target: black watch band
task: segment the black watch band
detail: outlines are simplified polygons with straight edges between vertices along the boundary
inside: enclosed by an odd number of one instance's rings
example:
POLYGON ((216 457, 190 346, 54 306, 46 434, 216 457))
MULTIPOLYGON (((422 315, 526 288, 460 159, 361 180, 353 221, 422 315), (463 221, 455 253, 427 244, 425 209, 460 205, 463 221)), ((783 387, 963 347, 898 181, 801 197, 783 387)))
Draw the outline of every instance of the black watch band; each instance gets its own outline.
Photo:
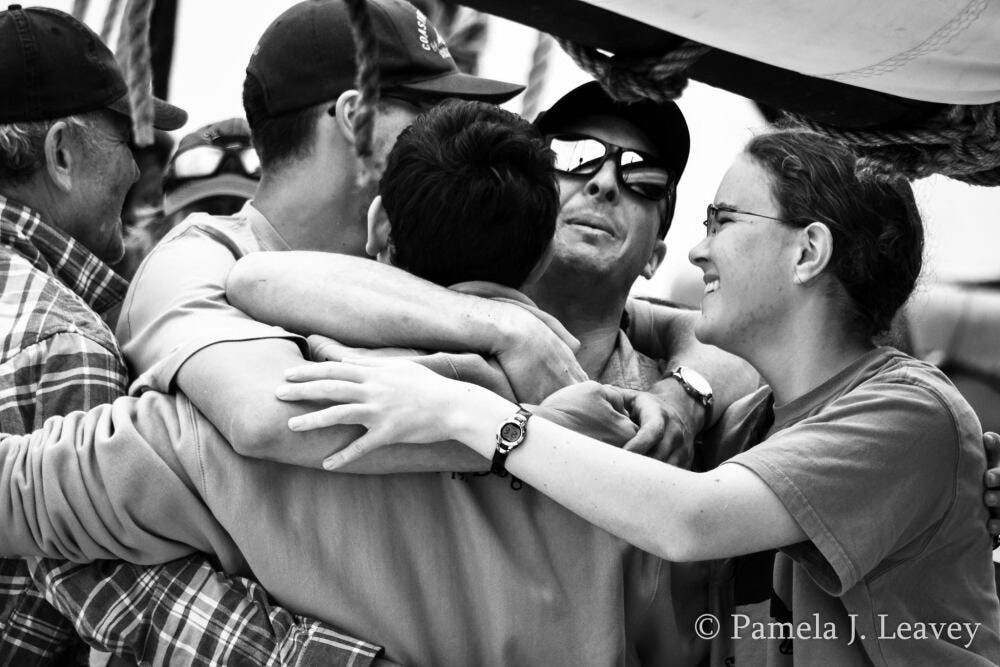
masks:
POLYGON ((523 408, 519 408, 517 412, 509 419, 502 423, 498 429, 496 436, 496 448, 492 459, 491 472, 500 476, 507 476, 506 466, 506 458, 512 450, 523 442, 526 436, 526 426, 528 420, 533 414, 523 408))

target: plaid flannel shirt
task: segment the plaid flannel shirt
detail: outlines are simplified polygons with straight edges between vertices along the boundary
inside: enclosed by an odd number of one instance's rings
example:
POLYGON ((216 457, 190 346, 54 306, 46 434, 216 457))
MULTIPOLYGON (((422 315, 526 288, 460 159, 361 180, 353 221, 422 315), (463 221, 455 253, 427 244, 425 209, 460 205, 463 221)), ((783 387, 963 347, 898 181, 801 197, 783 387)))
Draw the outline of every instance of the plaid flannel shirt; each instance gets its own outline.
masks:
MULTIPOLYGON (((115 562, 85 565, 46 560, 0 560, 0 665, 52 664, 71 645, 77 632, 93 647, 131 658, 143 664, 198 665, 369 665, 381 648, 346 636, 324 625, 270 605, 265 592, 255 582, 216 573, 203 558, 193 557, 150 568, 115 562)), ((0 322, 4 323, 0 350, 0 432, 26 433, 39 428, 48 417, 111 402, 126 391, 127 372, 113 335, 98 315, 122 301, 127 283, 73 239, 42 222, 38 214, 0 195, 0 322)))

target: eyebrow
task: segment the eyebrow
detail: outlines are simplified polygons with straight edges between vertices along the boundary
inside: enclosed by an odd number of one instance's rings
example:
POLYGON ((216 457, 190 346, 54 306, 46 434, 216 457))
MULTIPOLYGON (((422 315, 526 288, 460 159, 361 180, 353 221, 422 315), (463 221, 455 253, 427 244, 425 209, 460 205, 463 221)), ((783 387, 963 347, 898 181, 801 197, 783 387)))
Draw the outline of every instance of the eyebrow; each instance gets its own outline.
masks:
POLYGON ((731 213, 739 211, 738 207, 732 204, 730 204, 723 202, 719 202, 721 203, 714 204, 715 208, 721 211, 731 212, 731 213))

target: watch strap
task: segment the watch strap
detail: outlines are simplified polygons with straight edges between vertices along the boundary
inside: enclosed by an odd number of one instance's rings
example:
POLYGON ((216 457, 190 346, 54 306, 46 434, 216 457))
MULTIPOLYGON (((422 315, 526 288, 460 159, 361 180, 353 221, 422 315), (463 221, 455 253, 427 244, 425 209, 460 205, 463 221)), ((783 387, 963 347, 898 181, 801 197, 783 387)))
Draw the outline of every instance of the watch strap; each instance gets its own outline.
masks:
POLYGON ((507 476, 506 460, 510 452, 524 441, 526 434, 527 421, 533 414, 521 406, 514 415, 499 426, 496 436, 496 448, 492 459, 491 472, 499 476, 507 476))

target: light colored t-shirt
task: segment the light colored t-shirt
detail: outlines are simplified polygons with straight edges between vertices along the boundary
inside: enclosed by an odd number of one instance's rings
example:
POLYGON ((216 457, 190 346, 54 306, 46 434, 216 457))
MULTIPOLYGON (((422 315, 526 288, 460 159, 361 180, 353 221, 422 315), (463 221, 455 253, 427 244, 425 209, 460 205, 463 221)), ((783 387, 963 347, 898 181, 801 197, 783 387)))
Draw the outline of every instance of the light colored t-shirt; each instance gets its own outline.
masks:
MULTIPOLYGON (((763 631, 767 639, 753 638, 754 609, 736 641, 736 664, 983 665, 1000 661, 1000 622, 981 487, 985 463, 980 425, 966 402, 938 370, 890 348, 877 348, 802 397, 774 409, 774 420, 766 440, 729 460, 752 470, 775 492, 809 539, 783 549, 775 556, 770 621, 787 620, 802 631, 763 631), (756 654, 763 662, 747 659, 756 654)), ((731 406, 719 427, 724 441, 730 434, 739 448, 753 445, 748 440, 768 405, 766 388, 731 406)))
POLYGON ((229 273, 240 256, 262 250, 285 250, 289 247, 259 211, 249 202, 234 216, 191 215, 167 234, 142 263, 133 278, 119 318, 116 333, 134 379, 130 391, 134 394, 151 389, 169 393, 178 370, 195 353, 214 343, 272 338, 288 339, 297 343, 304 353, 308 350, 304 339, 281 328, 259 322, 231 306, 226 299, 225 285, 229 273))

